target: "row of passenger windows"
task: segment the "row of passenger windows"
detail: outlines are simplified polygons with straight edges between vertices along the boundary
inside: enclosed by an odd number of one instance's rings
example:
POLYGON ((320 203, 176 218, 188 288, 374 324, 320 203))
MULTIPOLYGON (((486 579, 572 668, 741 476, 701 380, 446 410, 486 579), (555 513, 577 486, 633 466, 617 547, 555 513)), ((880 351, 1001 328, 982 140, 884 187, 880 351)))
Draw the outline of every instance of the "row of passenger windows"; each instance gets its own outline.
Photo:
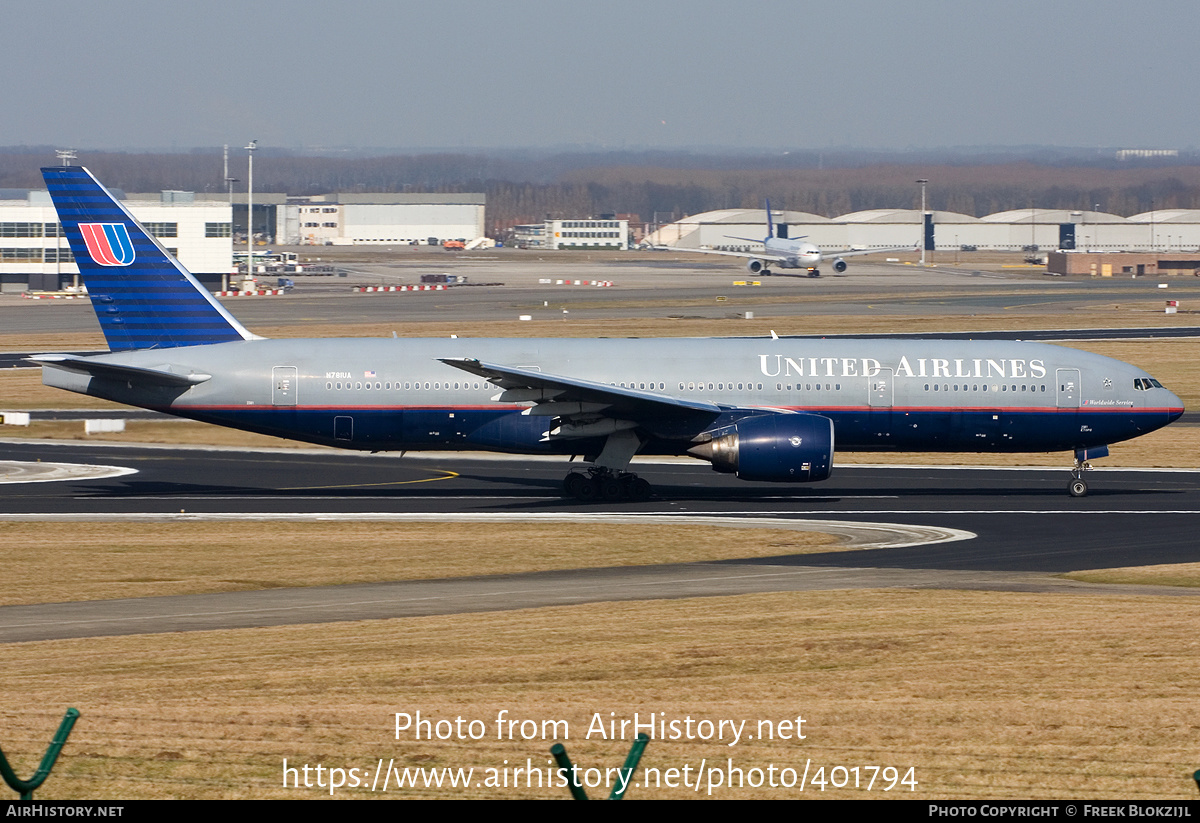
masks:
POLYGON ((1014 392, 1037 392, 1046 393, 1046 385, 1014 384, 1004 384, 1000 385, 992 384, 990 388, 987 384, 937 384, 925 384, 923 389, 927 392, 971 391, 985 393, 989 391, 1014 392))
POLYGON ((496 388, 490 384, 456 382, 452 384, 448 382, 415 382, 377 382, 363 381, 353 382, 327 381, 326 390, 421 390, 461 390, 479 390, 483 388, 496 388))
MULTIPOLYGON (((476 390, 495 387, 489 384, 457 382, 404 382, 344 382, 327 381, 326 390, 464 390, 476 390)), ((923 390, 927 392, 957 392, 962 391, 989 392, 1046 392, 1046 385, 1014 384, 995 385, 979 384, 926 384, 923 390)), ((765 385, 761 383, 708 383, 678 383, 679 391, 726 391, 739 390, 762 391, 765 385)), ((788 384, 776 383, 776 391, 841 391, 841 383, 822 383, 788 384)), ((665 383, 630 382, 610 383, 621 388, 644 390, 665 390, 665 383)), ((1142 389, 1138 379, 1135 383, 1136 388, 1142 389)), ((1154 385, 1160 386, 1157 381, 1153 381, 1154 385)), ((1151 381, 1146 381, 1148 388, 1151 381)))

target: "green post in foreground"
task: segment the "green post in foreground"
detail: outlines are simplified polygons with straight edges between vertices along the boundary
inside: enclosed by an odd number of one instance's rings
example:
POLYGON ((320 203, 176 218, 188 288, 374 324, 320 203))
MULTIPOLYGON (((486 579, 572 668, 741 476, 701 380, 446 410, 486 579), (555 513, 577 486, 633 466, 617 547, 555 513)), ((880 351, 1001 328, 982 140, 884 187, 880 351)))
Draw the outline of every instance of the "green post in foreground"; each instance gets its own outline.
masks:
MULTIPOLYGON (((609 795, 609 800, 618 800, 622 799, 630 783, 650 738, 644 734, 638 734, 620 771, 620 780, 609 795)), ((564 746, 560 742, 551 747, 551 752, 560 769, 564 771, 568 779, 568 787, 575 800, 589 800, 586 794, 564 746)))
POLYGON ((620 771, 620 782, 613 789, 609 797, 610 800, 618 800, 622 799, 630 783, 650 738, 645 733, 639 733, 636 737, 624 764, 620 771))
POLYGON ((9 787, 20 794, 22 800, 32 800, 33 792, 41 786, 48 777, 80 713, 77 708, 68 708, 60 725, 36 772, 29 780, 22 781, 16 776, 1 749, 0 752, 0 773, 9 787))

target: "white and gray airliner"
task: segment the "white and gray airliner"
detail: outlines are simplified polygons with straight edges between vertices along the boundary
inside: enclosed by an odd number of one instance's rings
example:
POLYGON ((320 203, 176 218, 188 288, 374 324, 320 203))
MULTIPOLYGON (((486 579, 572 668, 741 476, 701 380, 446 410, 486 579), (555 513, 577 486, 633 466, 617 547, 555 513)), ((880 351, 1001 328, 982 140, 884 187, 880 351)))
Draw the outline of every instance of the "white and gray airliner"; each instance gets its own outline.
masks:
POLYGON ((845 272, 848 266, 844 258, 874 254, 908 251, 914 251, 918 248, 915 244, 910 246, 860 250, 848 250, 826 253, 804 238, 787 238, 785 223, 776 228, 769 201, 766 201, 767 236, 761 240, 741 237, 729 236, 729 239, 763 244, 763 252, 757 252, 701 248, 678 249, 664 246, 657 248, 736 257, 746 259, 746 268, 753 275, 772 276, 771 268, 772 264, 780 269, 803 270, 805 277, 820 277, 820 263, 832 259, 831 267, 838 273, 845 272))
POLYGON ((42 170, 111 352, 103 355, 37 354, 46 385, 210 423, 328 446, 375 451, 488 451, 585 457, 564 480, 564 493, 582 500, 646 499, 653 490, 629 468, 634 455, 691 455, 744 480, 795 483, 825 480, 833 469, 835 447, 844 451, 1067 452, 1075 454, 1069 494, 1087 494, 1083 473, 1110 445, 1164 427, 1183 413, 1182 401, 1141 368, 1114 359, 1053 345, 1029 342, 889 339, 263 339, 249 332, 173 258, 85 168, 53 167, 42 170))

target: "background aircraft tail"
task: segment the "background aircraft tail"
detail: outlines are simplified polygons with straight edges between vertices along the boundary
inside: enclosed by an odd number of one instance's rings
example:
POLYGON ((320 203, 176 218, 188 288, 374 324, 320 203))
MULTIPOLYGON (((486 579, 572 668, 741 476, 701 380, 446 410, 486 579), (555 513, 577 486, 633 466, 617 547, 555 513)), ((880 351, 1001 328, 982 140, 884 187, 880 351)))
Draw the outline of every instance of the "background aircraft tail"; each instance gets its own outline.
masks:
POLYGON ((255 339, 187 270, 157 242, 125 208, 85 167, 64 166, 42 168, 43 176, 110 349, 114 351, 187 346, 255 339))

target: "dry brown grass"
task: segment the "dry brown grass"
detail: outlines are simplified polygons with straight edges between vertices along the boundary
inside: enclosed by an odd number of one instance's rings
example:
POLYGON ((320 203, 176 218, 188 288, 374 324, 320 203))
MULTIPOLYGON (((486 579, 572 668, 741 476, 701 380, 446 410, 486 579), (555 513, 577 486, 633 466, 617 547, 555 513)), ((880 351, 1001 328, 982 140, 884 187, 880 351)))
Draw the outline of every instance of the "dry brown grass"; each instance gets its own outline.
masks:
MULTIPOLYGON (((550 740, 496 741, 493 722, 501 709, 514 719, 569 720, 568 752, 582 767, 616 767, 629 742, 582 738, 591 718, 665 712, 668 719, 748 720, 805 719, 802 741, 653 741, 641 764, 646 767, 721 766, 789 768, 884 765, 916 768, 917 792, 751 788, 718 790, 717 797, 872 797, 1000 799, 1195 799, 1191 773, 1197 766, 1198 602, 1177 599, 1009 594, 944 591, 870 591, 801 593, 600 605, 343 624, 31 643, 6 646, 0 693, 3 746, 21 774, 31 772, 66 705, 84 712, 41 798, 249 798, 329 796, 326 789, 282 789, 282 763, 359 769, 370 779, 380 758, 401 768, 467 767, 546 766, 550 740), (418 712, 425 718, 479 720, 488 724, 488 739, 472 742, 395 740, 394 712, 418 712)), ((409 789, 392 797, 567 797, 565 788, 409 789)), ((631 798, 703 797, 688 789, 634 787, 631 798)), ((371 797, 361 788, 342 790, 341 797, 371 797)))
MULTIPOLYGON (((806 335, 904 332, 937 333, 1007 330, 1015 332, 1043 329, 1170 327, 1188 328, 1197 326, 1197 318, 1190 314, 1164 315, 1159 301, 1133 301, 1104 308, 1080 308, 1065 294, 1063 304, 1047 304, 1038 311, 1001 311, 991 314, 913 314, 924 308, 917 304, 907 313, 879 310, 900 300, 928 298, 928 293, 862 295, 863 311, 851 315, 829 314, 770 315, 768 308, 781 302, 778 297, 759 297, 732 289, 730 299, 755 309, 756 318, 688 316, 688 308, 704 309, 706 314, 725 305, 709 299, 659 300, 634 294, 600 304, 553 301, 546 320, 537 316, 544 310, 540 301, 527 307, 535 319, 528 321, 509 320, 460 322, 440 321, 368 323, 315 323, 307 321, 252 328, 254 332, 271 338, 391 337, 393 332, 405 338, 462 336, 532 338, 769 336, 772 330, 781 335, 806 335), (647 316, 639 318, 562 319, 561 309, 644 308, 647 316)), ((7 351, 53 352, 106 348, 100 331, 67 333, 6 333, 0 329, 0 349, 7 351)), ((841 295, 802 296, 806 306, 846 299, 841 295)), ((980 297, 986 292, 972 291, 962 293, 980 297)), ((1021 294, 1037 293, 1023 288, 1021 294)))
MULTIPOLYGON (((755 318, 689 316, 678 301, 629 300, 621 302, 625 308, 645 308, 649 317, 583 319, 576 316, 563 322, 560 309, 586 310, 585 304, 553 303, 549 311, 560 316, 540 320, 541 304, 528 307, 534 320, 474 321, 467 329, 462 322, 431 321, 427 322, 299 325, 283 325, 253 329, 265 337, 391 337, 394 330, 401 338, 452 336, 486 338, 577 338, 769 336, 772 330, 781 335, 863 334, 870 333, 940 333, 1006 330, 1015 332, 1045 329, 1171 327, 1187 328, 1197 326, 1197 318, 1187 314, 1164 315, 1149 304, 1098 311, 1049 310, 1041 314, 921 315, 886 313, 864 308, 863 313, 850 315, 811 314, 771 316, 768 308, 761 311, 754 307, 774 305, 778 300, 738 297, 738 302, 755 308, 755 318)), ((694 301, 693 306, 710 310, 719 305, 709 301, 694 301)), ((880 301, 895 300, 896 296, 879 296, 880 301)))
POLYGON ((1095 570, 1083 570, 1062 575, 1067 578, 1097 583, 1180 586, 1189 587, 1200 587, 1200 562, 1188 563, 1118 568, 1095 570))
MULTIPOLYGON (((0 410, 12 411, 45 408, 70 409, 103 409, 112 410, 130 408, 123 405, 43 385, 41 369, 0 369, 0 410)), ((8 429, 1 430, 7 433, 8 429)))
POLYGON ((656 564, 809 553, 841 548, 838 537, 790 530, 719 528, 692 526, 625 526, 512 523, 394 523, 341 520, 334 522, 160 522, 149 526, 93 522, 65 523, 0 522, 0 555, 5 558, 4 586, 0 590, 0 605, 118 598, 498 574, 573 568, 656 564))

